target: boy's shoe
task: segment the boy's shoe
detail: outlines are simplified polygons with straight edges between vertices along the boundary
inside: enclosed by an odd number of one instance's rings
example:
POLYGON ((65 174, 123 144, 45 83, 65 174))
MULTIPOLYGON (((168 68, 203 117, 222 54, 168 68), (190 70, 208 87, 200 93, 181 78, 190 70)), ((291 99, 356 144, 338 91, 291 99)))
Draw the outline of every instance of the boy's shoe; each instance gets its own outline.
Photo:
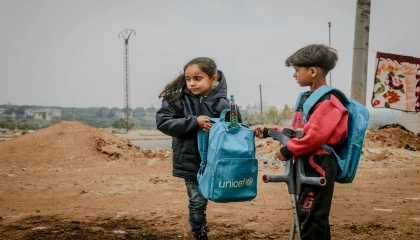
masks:
POLYGON ((209 239, 207 235, 207 234, 209 231, 209 230, 208 226, 205 226, 201 228, 199 232, 195 233, 193 231, 193 236, 195 240, 207 240, 209 239))

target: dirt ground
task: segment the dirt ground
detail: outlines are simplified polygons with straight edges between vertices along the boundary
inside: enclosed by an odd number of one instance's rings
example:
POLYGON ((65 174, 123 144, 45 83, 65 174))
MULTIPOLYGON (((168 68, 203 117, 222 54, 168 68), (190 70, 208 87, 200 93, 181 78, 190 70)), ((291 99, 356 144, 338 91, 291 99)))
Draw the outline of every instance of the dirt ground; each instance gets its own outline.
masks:
MULTIPOLYGON (((64 122, 59 124, 0 143, 0 239, 190 239, 186 190, 182 179, 172 177, 171 151, 144 150, 113 134, 78 122, 64 122)), ((330 221, 333 239, 420 239, 420 137, 397 127, 368 132, 358 172, 353 184, 336 184, 330 221), (404 148, 407 143, 418 151, 412 151, 404 148)), ((250 202, 219 204, 210 201, 207 212, 211 239, 288 239, 292 210, 285 183, 263 183, 260 178, 258 184, 258 197, 250 202)), ((279 146, 274 140, 264 139, 257 142, 258 157, 266 156, 279 146)), ((260 176, 266 173, 280 174, 284 171, 282 167, 259 169, 260 176)))

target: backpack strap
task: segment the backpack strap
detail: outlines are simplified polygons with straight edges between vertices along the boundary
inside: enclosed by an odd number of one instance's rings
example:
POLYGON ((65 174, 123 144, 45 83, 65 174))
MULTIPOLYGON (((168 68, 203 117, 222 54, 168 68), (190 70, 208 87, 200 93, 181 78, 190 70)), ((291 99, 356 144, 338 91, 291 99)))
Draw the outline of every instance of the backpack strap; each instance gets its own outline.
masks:
MULTIPOLYGON (((198 150, 200 154, 202 161, 200 165, 200 170, 204 170, 205 167, 207 162, 207 151, 208 147, 209 133, 204 131, 201 129, 199 129, 197 134, 197 138, 198 150)), ((230 112, 230 109, 224 109, 221 113, 220 118, 210 118, 209 120, 213 121, 214 122, 221 122, 225 121, 226 114, 230 112)))
MULTIPOLYGON (((304 124, 308 123, 307 122, 307 116, 312 108, 313 108, 324 95, 331 92, 340 99, 341 102, 349 102, 349 101, 343 92, 338 89, 331 87, 332 86, 323 85, 314 91, 309 97, 303 105, 303 116, 304 124)), ((324 143, 321 147, 325 150, 332 153, 336 156, 337 160, 341 159, 332 148, 325 144, 324 143)))
POLYGON ((303 112, 304 120, 303 118, 305 125, 307 122, 307 116, 312 108, 313 108, 324 95, 331 92, 336 96, 338 97, 341 102, 349 102, 345 94, 338 89, 331 87, 332 86, 323 85, 314 91, 305 102, 303 105, 303 112))
POLYGON ((307 122, 307 117, 310 111, 318 102, 324 95, 331 91, 332 91, 333 88, 329 86, 321 86, 313 92, 305 102, 303 105, 303 110, 304 124, 308 123, 307 122))
POLYGON ((205 166, 207 161, 208 142, 209 137, 209 133, 206 132, 201 129, 199 129, 197 135, 197 140, 198 150, 201 157, 202 161, 200 165, 205 166))
POLYGON ((301 92, 298 97, 294 108, 294 112, 296 112, 300 102, 302 95, 306 92, 301 92))
POLYGON ((324 144, 320 147, 327 151, 334 154, 335 155, 338 162, 342 159, 341 158, 332 148, 325 144, 324 144))

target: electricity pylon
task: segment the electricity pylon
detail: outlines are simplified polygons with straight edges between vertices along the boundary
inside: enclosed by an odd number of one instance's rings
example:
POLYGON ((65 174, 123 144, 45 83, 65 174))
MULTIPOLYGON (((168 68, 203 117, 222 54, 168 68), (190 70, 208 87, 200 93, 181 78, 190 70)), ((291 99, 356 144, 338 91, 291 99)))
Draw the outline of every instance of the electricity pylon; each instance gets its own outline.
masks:
POLYGON ((130 117, 130 91, 129 70, 129 57, 128 50, 129 38, 133 32, 135 36, 135 30, 129 29, 128 29, 121 31, 118 35, 118 37, 122 36, 124 39, 125 52, 124 57, 124 107, 125 125, 127 132, 129 131, 130 127, 129 123, 130 117))

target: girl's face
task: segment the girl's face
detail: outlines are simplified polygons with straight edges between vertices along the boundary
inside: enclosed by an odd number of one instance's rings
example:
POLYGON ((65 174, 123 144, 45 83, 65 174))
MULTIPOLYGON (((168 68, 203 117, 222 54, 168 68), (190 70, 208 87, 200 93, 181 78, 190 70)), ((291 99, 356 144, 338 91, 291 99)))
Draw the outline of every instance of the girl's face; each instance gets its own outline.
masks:
POLYGON ((216 75, 210 77, 204 72, 201 69, 197 64, 195 64, 188 66, 185 70, 185 75, 187 88, 195 95, 205 97, 203 96, 208 96, 212 90, 212 84, 216 83, 217 81, 218 76, 216 75))

